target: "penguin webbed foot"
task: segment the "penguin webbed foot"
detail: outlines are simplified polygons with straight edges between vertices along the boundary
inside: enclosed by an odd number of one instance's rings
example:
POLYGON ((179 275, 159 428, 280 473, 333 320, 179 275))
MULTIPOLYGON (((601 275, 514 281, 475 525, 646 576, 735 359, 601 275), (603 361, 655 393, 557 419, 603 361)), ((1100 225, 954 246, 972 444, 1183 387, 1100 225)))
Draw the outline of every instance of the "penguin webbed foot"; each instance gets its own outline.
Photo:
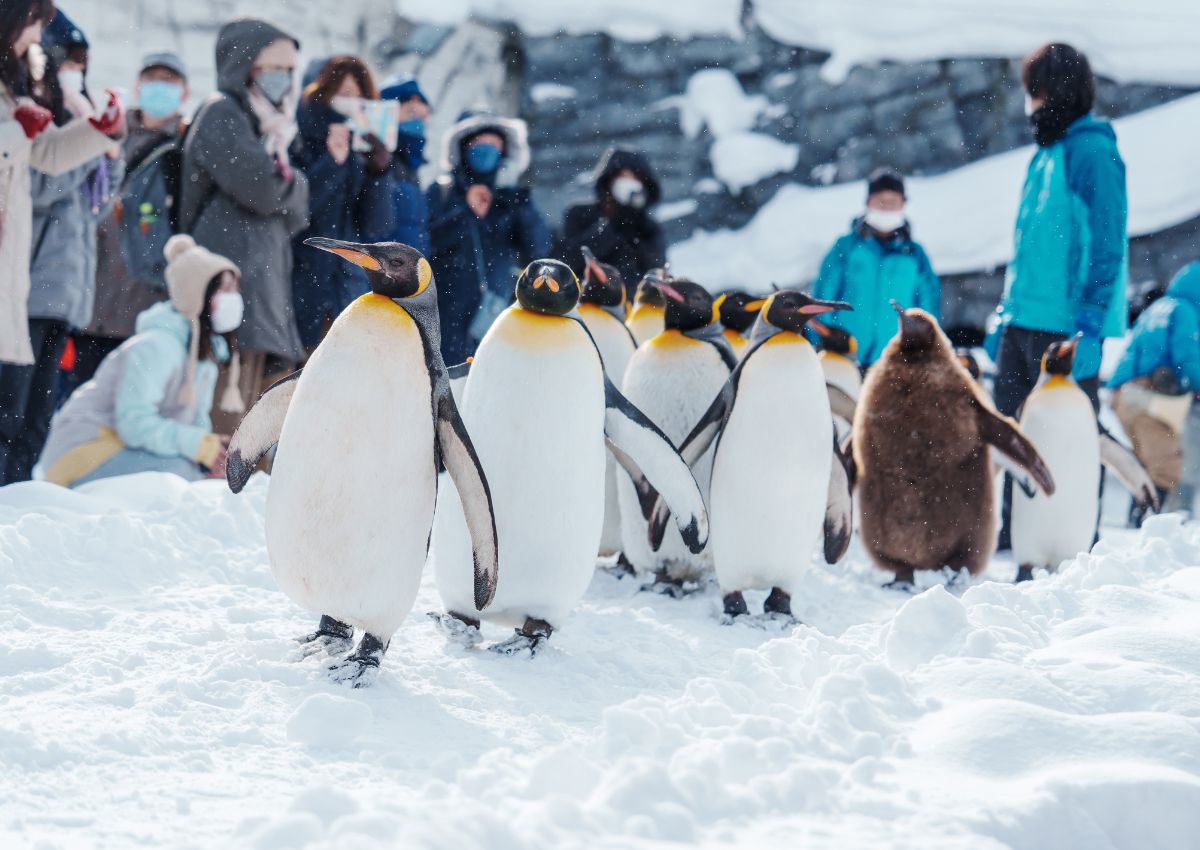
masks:
POLYGON ((600 570, 619 580, 626 578, 636 577, 638 573, 637 568, 628 560, 623 551, 618 553, 616 559, 611 563, 600 566, 600 570))
POLYGON ((368 632, 364 634, 357 649, 340 661, 327 668, 332 680, 341 684, 349 684, 356 689, 372 685, 377 678, 382 659, 387 650, 387 644, 368 632))
POLYGON ((521 628, 517 629, 512 637, 488 647, 490 651, 509 656, 515 655, 527 651, 531 659, 537 654, 548 640, 553 631, 553 627, 546 621, 529 617, 521 628))
POLYGON ((329 655, 335 655, 349 651, 353 646, 353 626, 324 615, 320 620, 316 631, 296 638, 295 642, 299 645, 288 657, 298 661, 323 652, 329 655))
POLYGON ((1014 579, 1014 583, 1020 583, 1032 580, 1034 576, 1033 572, 1035 568, 1031 565, 1025 564, 1018 567, 1017 573, 1014 579))
POLYGON ((448 611, 444 613, 427 612, 427 616, 432 619, 449 642, 455 643, 465 648, 470 648, 479 644, 482 640, 480 621, 452 611, 448 611))
POLYGON ((907 578, 901 578, 897 577, 892 580, 881 585, 882 589, 895 591, 912 595, 917 594, 917 589, 915 584, 911 577, 907 578))
POLYGON ((681 599, 703 589, 703 582, 694 581, 673 577, 664 569, 660 569, 655 573, 653 581, 642 586, 639 591, 659 594, 675 599, 681 599))

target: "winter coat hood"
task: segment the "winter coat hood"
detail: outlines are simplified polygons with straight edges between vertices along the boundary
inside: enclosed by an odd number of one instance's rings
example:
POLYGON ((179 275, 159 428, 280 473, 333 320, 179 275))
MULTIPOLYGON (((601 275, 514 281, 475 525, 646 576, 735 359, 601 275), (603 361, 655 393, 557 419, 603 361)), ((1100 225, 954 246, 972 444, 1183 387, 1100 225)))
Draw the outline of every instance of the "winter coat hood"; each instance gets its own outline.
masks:
POLYGON ((216 62, 218 89, 225 94, 244 102, 247 96, 246 88, 254 61, 266 46, 279 39, 290 39, 299 50, 300 42, 289 34, 262 20, 247 18, 230 21, 219 30, 216 46, 216 62))
POLYGON ((484 113, 467 113, 447 131, 443 138, 439 166, 445 172, 456 172, 461 164, 461 147, 464 140, 483 131, 494 131, 505 139, 504 155, 497 175, 497 185, 509 185, 515 182, 530 165, 530 153, 527 126, 523 120, 484 113))
POLYGON ((1167 295, 1186 301, 1200 309, 1200 262, 1193 262, 1181 269, 1172 280, 1167 290, 1167 295))
POLYGON ((180 345, 186 348, 189 341, 190 328, 188 320, 169 302, 164 301, 151 306, 138 316, 135 323, 135 332, 139 334, 154 330, 160 330, 166 332, 179 341, 180 345))
POLYGON ((628 169, 638 176, 646 188, 647 198, 647 205, 653 205, 660 200, 661 188, 648 159, 643 154, 626 148, 610 147, 602 156, 593 171, 592 178, 595 188, 597 199, 602 200, 608 195, 613 178, 621 170, 628 169))

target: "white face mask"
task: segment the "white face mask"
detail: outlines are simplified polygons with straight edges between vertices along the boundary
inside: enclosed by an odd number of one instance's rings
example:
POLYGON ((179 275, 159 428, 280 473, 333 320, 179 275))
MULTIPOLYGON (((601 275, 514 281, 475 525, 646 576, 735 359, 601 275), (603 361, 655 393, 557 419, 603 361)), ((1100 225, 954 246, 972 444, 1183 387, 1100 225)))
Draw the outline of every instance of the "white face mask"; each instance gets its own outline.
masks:
POLYGON ((214 332, 223 334, 234 331, 242 324, 244 309, 244 301, 242 295, 238 292, 221 292, 214 295, 210 309, 211 328, 214 332))
POLYGON ((58 80, 60 85, 64 92, 80 93, 83 88, 83 71, 74 69, 63 69, 58 72, 58 80))
POLYGON ((1029 94, 1025 94, 1024 99, 1024 113, 1026 117, 1030 117, 1035 110, 1033 104, 1032 98, 1029 94))
POLYGON ((906 219, 904 211, 887 211, 870 208, 866 208, 865 221, 867 225, 876 231, 883 234, 891 233, 899 229, 905 224, 906 219))
POLYGON ((646 205, 646 197, 643 183, 635 178, 627 176, 621 176, 612 181, 611 188, 611 193, 615 201, 620 205, 640 209, 646 205))

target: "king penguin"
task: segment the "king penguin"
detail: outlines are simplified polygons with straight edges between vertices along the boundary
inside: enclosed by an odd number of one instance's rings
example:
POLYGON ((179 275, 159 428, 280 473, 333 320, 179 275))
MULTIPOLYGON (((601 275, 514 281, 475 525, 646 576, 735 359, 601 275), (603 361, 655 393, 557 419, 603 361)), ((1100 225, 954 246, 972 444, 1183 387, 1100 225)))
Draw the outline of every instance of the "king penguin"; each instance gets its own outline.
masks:
POLYGON ((524 270, 516 283, 516 303, 499 316, 479 345, 464 386, 462 410, 493 493, 500 548, 500 579, 493 604, 480 615, 474 602, 471 553, 457 501, 444 492, 435 518, 433 552, 437 586, 448 613, 434 616, 452 638, 466 644, 478 642, 480 618, 515 627, 516 634, 490 649, 508 654, 537 651, 582 597, 593 575, 604 518, 605 446, 636 482, 647 516, 661 493, 688 548, 698 553, 708 541, 708 519, 696 481, 668 438, 605 377, 599 351, 575 309, 580 286, 569 266, 554 260, 538 260, 524 270))
POLYGON ((1096 532, 1100 470, 1103 462, 1131 492, 1139 507, 1158 509, 1158 496, 1147 472, 1132 452, 1120 444, 1099 424, 1090 401, 1072 377, 1074 355, 1079 336, 1069 340, 1051 343, 1043 357, 1039 382, 1024 403, 1020 416, 1020 427, 1038 449, 1058 486, 1052 497, 1014 489, 1011 522, 1013 556, 1018 566, 1017 581, 1031 579, 1035 568, 1056 569, 1060 563, 1090 549, 1096 532))
MULTIPOLYGON (((651 282, 665 297, 664 330, 638 347, 626 370, 622 389, 626 397, 641 410, 677 445, 686 437, 735 367, 737 358, 723 334, 714 298, 699 284, 683 279, 651 282)), ((657 553, 650 548, 647 537, 647 526, 640 507, 639 496, 628 476, 618 476, 618 499, 621 513, 622 565, 628 570, 655 573, 655 582, 646 588, 676 596, 683 594, 685 583, 696 583, 712 572, 711 552, 693 553, 670 528, 657 553)), ((706 499, 711 465, 711 452, 690 466, 706 499)))
MULTIPOLYGON (((770 589, 763 613, 792 621, 791 596, 808 566, 815 543, 823 537, 825 559, 832 564, 841 558, 849 544, 852 523, 850 489, 845 463, 836 445, 824 376, 813 348, 803 334, 808 320, 833 310, 851 309, 847 303, 818 301, 799 291, 779 290, 764 301, 747 352, 719 390, 680 448, 685 461, 695 463, 712 449, 711 495, 712 551, 726 616, 732 618, 749 613, 742 591, 755 588, 770 589)), ((666 515, 657 505, 650 520, 651 542, 658 540, 664 530, 666 515)))
POLYGON ((818 356, 826 381, 839 442, 844 441, 849 434, 855 407, 861 392, 862 373, 856 358, 857 352, 857 340, 843 328, 813 320, 809 322, 809 328, 818 336, 820 350, 818 356))
POLYGON ((334 679, 361 686, 373 680, 391 638, 413 605, 426 559, 436 497, 439 460, 455 484, 470 535, 470 608, 486 608, 496 589, 498 550, 490 488, 451 394, 441 353, 436 291, 429 263, 416 249, 395 242, 369 245, 312 237, 304 243, 331 252, 365 269, 372 292, 357 299, 337 319, 304 368, 270 387, 242 420, 228 447, 227 480, 234 493, 241 491, 262 454, 277 444, 266 505, 266 537, 271 569, 281 589, 300 606, 323 615, 317 631, 301 639, 303 655, 350 649, 355 626, 364 631, 357 649, 329 669, 334 679))
POLYGON ((640 345, 647 340, 652 338, 663 330, 665 306, 662 295, 654 282, 670 280, 666 270, 659 268, 647 272, 638 285, 634 297, 634 302, 626 322, 636 344, 640 345))
POLYGON ((716 302, 724 335, 738 359, 744 354, 748 347, 747 335, 757 318, 762 301, 741 290, 730 290, 719 295, 716 302), (758 305, 757 309, 752 305, 758 305))
MULTIPOLYGON (((626 293, 623 279, 616 267, 598 262, 591 250, 584 246, 585 269, 580 291, 578 312, 599 350, 606 377, 617 387, 622 386, 625 370, 636 348, 633 336, 625 324, 626 310, 626 293)), ((617 464, 611 454, 606 457, 604 525, 598 554, 603 557, 615 556, 621 549, 620 517, 617 496, 617 464)))
POLYGON ((896 575, 892 587, 911 588, 915 570, 967 569, 974 576, 984 570, 995 548, 997 523, 991 454, 1007 463, 1031 486, 1053 495, 1055 479, 1036 449, 1011 418, 1000 415, 954 354, 950 341, 930 314, 917 308, 903 309, 893 301, 899 320, 899 331, 866 374, 852 432, 851 480, 857 480, 861 541, 877 566, 896 575))

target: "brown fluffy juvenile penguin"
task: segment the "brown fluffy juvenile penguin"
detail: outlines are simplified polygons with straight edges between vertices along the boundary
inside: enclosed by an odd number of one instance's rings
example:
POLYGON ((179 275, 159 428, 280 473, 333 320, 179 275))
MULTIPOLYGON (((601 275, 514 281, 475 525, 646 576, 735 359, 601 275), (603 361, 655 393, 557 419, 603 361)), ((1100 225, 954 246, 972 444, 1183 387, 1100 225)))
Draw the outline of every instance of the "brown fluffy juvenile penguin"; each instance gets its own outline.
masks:
POLYGON ((996 537, 992 459, 1011 467, 1048 496, 1055 490, 1051 474, 1037 451, 1012 419, 999 414, 956 356, 951 343, 930 314, 914 307, 905 311, 892 302, 899 315, 900 329, 866 376, 854 421, 851 440, 861 516, 860 535, 866 549, 879 568, 894 572, 896 586, 912 582, 914 570, 967 569, 972 575, 983 572, 994 550, 996 537))

